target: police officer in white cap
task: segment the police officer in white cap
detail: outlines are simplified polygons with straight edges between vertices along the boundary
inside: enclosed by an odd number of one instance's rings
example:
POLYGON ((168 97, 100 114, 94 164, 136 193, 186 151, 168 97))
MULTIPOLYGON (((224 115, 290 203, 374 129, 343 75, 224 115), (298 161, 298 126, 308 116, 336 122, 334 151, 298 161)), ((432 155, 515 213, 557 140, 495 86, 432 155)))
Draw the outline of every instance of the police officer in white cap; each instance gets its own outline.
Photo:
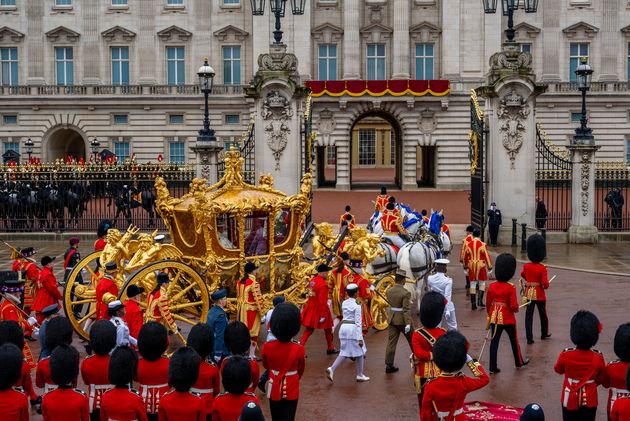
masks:
POLYGON ((450 263, 448 259, 440 258, 435 261, 435 273, 428 277, 428 286, 429 290, 441 293, 446 298, 447 302, 444 312, 444 318, 447 324, 448 330, 457 330, 457 324, 455 312, 455 307, 452 301, 452 288, 453 282, 452 278, 446 276, 447 266, 450 263))
POLYGON ((110 320, 116 327, 117 331, 116 342, 116 346, 127 346, 131 345, 135 347, 137 346, 137 340, 130 335, 129 327, 128 326, 124 319, 125 311, 125 305, 119 299, 108 303, 108 312, 110 316, 110 320))

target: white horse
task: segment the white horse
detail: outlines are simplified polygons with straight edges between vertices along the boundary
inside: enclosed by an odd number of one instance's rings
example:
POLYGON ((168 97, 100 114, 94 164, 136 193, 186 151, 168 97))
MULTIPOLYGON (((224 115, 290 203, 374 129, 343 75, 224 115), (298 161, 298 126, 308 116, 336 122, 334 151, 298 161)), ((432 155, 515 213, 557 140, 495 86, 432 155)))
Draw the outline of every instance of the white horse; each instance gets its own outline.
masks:
POLYGON ((373 275, 378 275, 382 274, 396 270, 397 266, 397 256, 395 248, 392 245, 382 242, 377 245, 377 248, 383 251, 383 256, 379 255, 372 261, 366 266, 366 271, 373 275))
POLYGON ((417 297, 419 302, 421 297, 426 276, 432 269, 437 256, 437 245, 430 243, 426 244, 419 241, 412 241, 405 244, 399 251, 397 257, 397 264, 399 269, 405 271, 407 278, 415 280, 415 286, 409 283, 404 286, 412 293, 412 298, 417 297))
POLYGON ((382 213, 378 211, 375 211, 373 215, 370 218, 366 228, 367 228, 368 232, 383 236, 384 231, 381 223, 382 213))

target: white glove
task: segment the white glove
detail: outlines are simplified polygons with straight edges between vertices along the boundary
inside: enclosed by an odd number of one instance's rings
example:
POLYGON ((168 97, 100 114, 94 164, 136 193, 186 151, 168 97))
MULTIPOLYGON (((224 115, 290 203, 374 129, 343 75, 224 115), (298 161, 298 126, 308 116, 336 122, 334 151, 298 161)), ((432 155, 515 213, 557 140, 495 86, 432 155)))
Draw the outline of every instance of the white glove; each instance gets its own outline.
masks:
POLYGON ((216 355, 213 358, 216 363, 218 363, 221 359, 221 357, 216 355))
POLYGON ((37 321, 35 317, 32 316, 28 318, 28 322, 29 326, 33 326, 33 325, 37 324, 37 321))
POLYGON ((39 328, 34 328, 32 332, 32 336, 37 337, 39 334, 39 328))
POLYGON ((410 332, 411 328, 411 326, 410 325, 406 325, 404 330, 405 334, 408 334, 410 332))
POLYGON ((332 307, 332 300, 330 299, 328 299, 327 302, 328 307, 332 307))
POLYGON ((488 272, 488 274, 491 274, 493 271, 493 269, 490 269, 488 272))
POLYGON ((473 361, 473 358, 468 354, 467 353, 466 361, 467 363, 473 361))
POLYGON ((325 317, 321 317, 319 320, 319 323, 323 323, 325 321, 325 317))
POLYGON ((369 289, 372 291, 375 291, 375 289, 374 285, 371 285, 369 289))

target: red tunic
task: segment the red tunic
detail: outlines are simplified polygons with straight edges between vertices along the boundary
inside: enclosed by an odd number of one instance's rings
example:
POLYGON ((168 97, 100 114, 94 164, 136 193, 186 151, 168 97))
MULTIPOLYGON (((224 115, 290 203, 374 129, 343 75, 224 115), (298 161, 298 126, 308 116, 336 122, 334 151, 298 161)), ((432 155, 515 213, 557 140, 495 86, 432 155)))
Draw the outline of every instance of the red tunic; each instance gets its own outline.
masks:
POLYGON ((139 384, 139 391, 146 405, 146 412, 152 414, 157 413, 161 396, 169 390, 168 381, 168 372, 169 358, 162 357, 155 361, 150 361, 140 358, 136 378, 139 384))
POLYGON ((630 393, 627 388, 626 381, 626 374, 630 364, 619 360, 615 360, 606 365, 605 369, 606 375, 604 379, 603 386, 609 389, 610 387, 607 407, 607 411, 609 414, 615 401, 616 400, 621 397, 630 395, 630 393))
POLYGON ((605 363, 602 355, 599 351, 593 350, 583 350, 572 348, 568 348, 561 352, 553 369, 559 374, 564 374, 564 379, 561 402, 562 406, 572 411, 578 410, 581 407, 586 407, 593 408, 598 406, 597 391, 597 385, 602 384, 605 379, 605 363))
POLYGON ((77 389, 67 388, 60 388, 44 394, 41 408, 43 421, 89 421, 90 419, 88 400, 87 394, 77 389))
POLYGON ((471 255, 468 251, 469 248, 474 239, 474 237, 470 234, 469 234, 462 240, 462 244, 460 254, 460 262, 464 268, 464 269, 468 270, 468 262, 471 256, 471 255))
POLYGON ((378 211, 382 211, 385 209, 390 197, 391 196, 387 194, 385 195, 378 195, 376 200, 375 203, 375 210, 378 211))
POLYGON ((22 270, 22 259, 16 259, 12 262, 12 266, 11 271, 16 272, 18 272, 22 270))
POLYGON ((28 421, 30 416, 28 398, 24 392, 11 388, 0 392, 0 419, 4 421, 28 421))
POLYGON ((530 263, 525 264, 520 275, 525 281, 525 291, 527 299, 531 301, 535 300, 538 301, 546 301, 546 297, 545 290, 549 288, 549 283, 547 269, 545 265, 538 263, 530 263))
MULTIPOLYGON (((414 331, 412 335, 412 348, 416 367, 415 376, 419 379, 427 379, 436 377, 441 373, 438 367, 433 363, 432 348, 435 342, 438 338, 446 333, 446 331, 439 327, 434 328, 421 328, 414 331)), ((420 392, 419 385, 420 384, 416 384, 417 392, 420 392)))
POLYGON ((237 292, 237 319, 246 324, 250 332, 250 337, 254 338, 258 336, 260 328, 260 319, 264 310, 264 303, 259 284, 250 274, 243 284, 241 279, 236 284, 237 292))
POLYGON ((130 336, 136 339, 138 338, 139 332, 143 324, 143 313, 138 303, 132 300, 125 301, 125 314, 124 319, 128 326, 129 330, 130 336))
POLYGON ((491 283, 487 291, 486 302, 486 309, 491 324, 506 325, 516 325, 516 320, 514 314, 519 311, 519 303, 516 294, 516 289, 512 283, 495 281, 491 283))
POLYGON ((37 394, 34 389, 32 380, 31 375, 31 368, 25 359, 22 365, 21 376, 14 386, 17 387, 21 387, 31 400, 35 400, 37 398, 37 394))
POLYGON ((105 319, 109 317, 107 304, 103 303, 103 297, 105 293, 109 293, 117 297, 118 293, 118 288, 114 280, 104 276, 98 281, 96 289, 96 320, 105 319))
POLYGON ((163 324, 170 332, 177 332, 177 326, 174 321, 172 314, 171 315, 168 299, 167 290, 163 287, 149 294, 147 298, 147 307, 145 317, 147 321, 154 321, 163 324))
POLYGON ((393 211, 385 210, 381 218, 381 224, 385 234, 404 233, 404 229, 402 226, 402 219, 399 213, 393 211))
POLYGON ((109 384, 108 373, 110 354, 104 356, 96 355, 89 356, 84 359, 81 364, 80 370, 83 381, 88 388, 89 406, 91 412, 99 411, 102 394, 107 390, 112 388, 113 386, 109 384))
MULTIPOLYGON (((25 319, 23 314, 8 298, 2 299, 2 304, 0 304, 0 320, 12 320, 18 323, 22 329, 25 336, 31 336, 32 332, 32 328, 25 319)), ((27 346, 25 343, 25 347, 27 346)))
POLYGON ((246 392, 241 395, 235 395, 228 393, 220 393, 215 400, 212 410, 212 421, 238 421, 242 411, 242 409, 248 402, 252 401, 259 405, 259 399, 252 393, 246 392))
POLYGON ((32 262, 23 262, 21 270, 24 272, 26 280, 24 292, 24 307, 27 309, 33 305, 37 290, 37 281, 40 275, 40 272, 36 265, 32 262))
POLYGON ((466 250, 466 256, 464 260, 467 262, 468 274, 470 281, 488 281, 488 270, 492 270, 492 263, 489 255, 487 251, 486 244, 478 238, 474 238, 469 244, 469 246, 466 250))
POLYGON ((327 302, 329 295, 328 281, 318 274, 308 283, 309 297, 301 313, 301 319, 302 325, 308 328, 319 329, 325 329, 332 328, 332 317, 327 302))
POLYGON ((113 388, 103 394, 101 400, 100 417, 101 421, 117 420, 118 421, 147 421, 146 407, 140 395, 137 391, 124 388, 113 388))
POLYGON ((206 408, 204 400, 198 395, 190 392, 178 392, 173 390, 164 394, 161 399, 158 414, 159 421, 206 421, 206 408))
POLYGON ((344 224, 342 223, 347 220, 348 229, 354 229, 356 224, 354 215, 348 212, 346 212, 340 216, 340 232, 344 224), (346 219, 348 215, 351 217, 349 221, 346 219))
POLYGON ((630 421, 630 397, 624 397, 618 399, 615 403, 611 411, 610 418, 614 421, 630 421))
POLYGON ((357 302, 361 304, 362 310, 362 325, 363 331, 365 331, 374 325, 374 324, 370 309, 370 301, 373 296, 373 293, 369 286, 371 286, 368 280, 364 278, 357 274, 353 274, 354 278, 354 282, 358 284, 359 289, 357 302))
POLYGON ((53 304, 59 305, 59 301, 63 298, 58 288, 57 281, 50 267, 44 267, 40 273, 39 282, 39 288, 32 307, 32 310, 39 313, 45 308, 53 304))
POLYGON ((57 387, 51 377, 50 368, 50 357, 45 357, 38 362, 36 372, 36 386, 40 388, 44 388, 46 393, 47 392, 57 387))
MULTIPOLYGON (((255 386, 258 384, 260 376, 260 369, 257 360, 254 358, 245 357, 250 361, 250 366, 252 378, 252 382, 249 386, 246 391, 254 394, 255 386)), ((221 364, 220 371, 222 373, 225 366, 225 362, 231 357, 227 356, 229 357, 224 358, 221 364)))
POLYGON ((283 342, 277 341, 266 342, 263 346, 261 357, 263 365, 269 372, 269 378, 267 386, 267 394, 270 400, 297 400, 299 397, 299 384, 305 368, 305 351, 303 346, 294 342, 283 342))
POLYGON ((191 391, 200 395, 206 404, 206 413, 210 414, 215 397, 220 391, 220 377, 218 368, 213 362, 202 361, 200 365, 198 378, 191 391))
POLYGON ((94 250, 97 251, 103 251, 107 243, 103 238, 99 238, 95 241, 94 246, 94 250))
POLYGON ((491 381, 482 366, 478 366, 482 376, 476 378, 466 376, 461 373, 455 375, 451 374, 443 373, 438 377, 430 381, 425 384, 422 405, 422 412, 420 418, 424 421, 432 421, 440 419, 436 413, 435 407, 441 416, 443 412, 443 421, 464 421, 467 417, 461 412, 467 393, 483 388, 491 381))

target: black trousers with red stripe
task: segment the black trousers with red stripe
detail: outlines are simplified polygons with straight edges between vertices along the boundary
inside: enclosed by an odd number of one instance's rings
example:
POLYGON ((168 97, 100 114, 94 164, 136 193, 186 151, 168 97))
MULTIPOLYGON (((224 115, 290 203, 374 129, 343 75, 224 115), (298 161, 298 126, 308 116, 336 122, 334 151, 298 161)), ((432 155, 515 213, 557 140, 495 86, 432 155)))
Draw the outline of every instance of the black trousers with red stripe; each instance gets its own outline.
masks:
POLYGON ((533 341, 533 326, 534 307, 537 307, 540 319, 541 325, 541 338, 546 338, 548 334, 549 328, 549 321, 546 310, 546 301, 541 301, 535 300, 530 302, 527 306, 525 316, 525 322, 526 336, 528 341, 533 341))
POLYGON ((515 366, 518 367, 522 366, 523 361, 518 341, 517 334, 516 325, 500 325, 491 324, 490 328, 493 335, 490 346, 490 371, 496 372, 497 367, 497 355, 501 334, 505 331, 509 338, 514 356, 515 366))

